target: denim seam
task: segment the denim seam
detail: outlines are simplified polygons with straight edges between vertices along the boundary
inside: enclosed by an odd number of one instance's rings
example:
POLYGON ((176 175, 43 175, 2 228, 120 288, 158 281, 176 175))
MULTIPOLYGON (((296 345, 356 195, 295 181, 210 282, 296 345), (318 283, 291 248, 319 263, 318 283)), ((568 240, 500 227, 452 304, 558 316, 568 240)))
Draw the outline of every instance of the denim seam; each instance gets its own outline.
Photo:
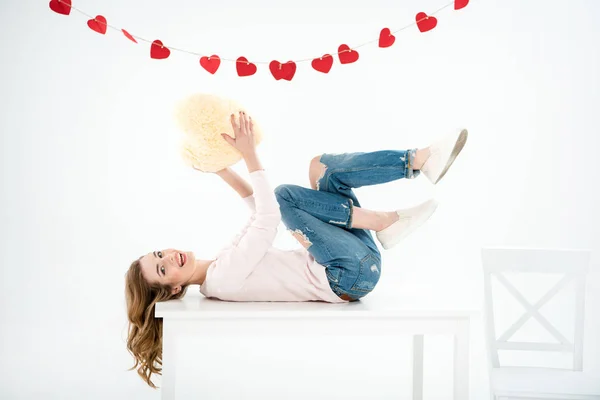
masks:
POLYGON ((411 160, 414 165, 414 159, 417 149, 410 149, 406 150, 408 162, 407 161, 403 167, 385 166, 387 167, 375 166, 356 168, 331 168, 327 163, 322 160, 323 156, 328 153, 322 154, 320 158, 320 163, 326 166, 325 172, 320 180, 325 180, 326 188, 328 188, 329 182, 329 176, 336 172, 353 172, 372 169, 403 169, 405 177, 409 179, 414 178, 414 170, 411 166, 411 160), (408 172, 409 166, 411 171, 410 178, 408 176, 408 172))
MULTIPOLYGON (((363 168, 365 167, 357 168, 336 168, 328 169, 326 173, 322 178, 323 180, 325 177, 329 178, 329 177, 332 173, 339 172, 354 172, 373 169, 402 169, 406 170, 406 165, 402 166, 404 167, 390 166, 374 166, 363 168)), ((325 182, 329 185, 329 179, 325 182)))
MULTIPOLYGON (((329 211, 328 208, 330 207, 322 207, 322 203, 317 202, 312 200, 300 199, 300 201, 298 201, 298 199, 294 201, 298 203, 295 205, 301 204, 304 206, 308 206, 316 208, 318 208, 324 211, 324 212, 329 211)), ((349 208, 350 209, 349 213, 350 216, 352 212, 351 210, 352 203, 349 208)), ((348 198, 345 199, 352 201, 352 199, 348 198)), ((335 206, 336 210, 340 206, 335 206)), ((348 223, 344 224, 347 225, 348 223)), ((343 197, 345 196, 340 196, 343 197)))
MULTIPOLYGON (((328 269, 332 265, 328 265, 326 266, 325 267, 325 271, 329 282, 332 283, 338 284, 339 282, 339 272, 337 278, 333 276, 334 275, 330 273, 328 269)), ((334 266, 334 267, 338 267, 339 268, 338 266, 334 266)))
MULTIPOLYGON (((349 230, 351 225, 353 212, 353 208, 354 204, 352 199, 350 198, 345 198, 350 201, 349 202, 349 213, 348 220, 345 225, 349 230)), ((320 190, 319 191, 327 192, 329 181, 328 177, 327 176, 326 184, 326 188, 327 189, 323 190, 319 183, 320 190)), ((320 203, 303 200, 305 205, 306 204, 310 202, 311 205, 318 204, 320 203)), ((326 174, 320 179, 324 179, 327 175, 326 174)), ((343 197, 345 196, 340 196, 343 197)))

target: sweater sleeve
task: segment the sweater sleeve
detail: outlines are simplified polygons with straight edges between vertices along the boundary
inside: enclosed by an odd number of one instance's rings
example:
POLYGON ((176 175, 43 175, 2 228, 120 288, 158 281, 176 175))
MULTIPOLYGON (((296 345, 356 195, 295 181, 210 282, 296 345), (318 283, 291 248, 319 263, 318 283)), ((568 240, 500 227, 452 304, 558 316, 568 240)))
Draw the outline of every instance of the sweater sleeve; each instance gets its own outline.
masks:
POLYGON ((213 287, 219 287, 223 290, 231 291, 239 289, 272 245, 277 233, 277 229, 281 220, 279 205, 264 170, 257 170, 249 174, 254 193, 255 211, 246 225, 226 250, 221 252, 218 258, 218 266, 214 271, 211 278, 213 287))
POLYGON ((246 233, 249 227, 255 218, 255 214, 256 210, 255 201, 254 195, 250 195, 242 199, 251 211, 251 215, 243 227, 230 241, 227 245, 220 250, 220 252, 226 251, 238 245, 238 244, 241 239, 246 233))
POLYGON ((255 198, 253 194, 242 199, 244 202, 248 207, 253 214, 256 211, 255 198))

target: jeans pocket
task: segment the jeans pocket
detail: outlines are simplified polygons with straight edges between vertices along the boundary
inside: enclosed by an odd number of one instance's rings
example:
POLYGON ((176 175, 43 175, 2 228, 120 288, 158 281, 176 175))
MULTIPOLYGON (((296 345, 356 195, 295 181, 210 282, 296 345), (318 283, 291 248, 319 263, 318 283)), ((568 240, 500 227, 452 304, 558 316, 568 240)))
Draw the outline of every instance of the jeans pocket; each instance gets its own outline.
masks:
POLYGON ((358 277, 351 288, 352 291, 362 292, 367 293, 372 291, 379 280, 380 276, 380 264, 377 258, 373 254, 369 254, 360 261, 358 277))
POLYGON ((341 267, 332 266, 334 267, 327 266, 325 269, 326 275, 330 283, 336 284, 339 283, 341 271, 341 267))

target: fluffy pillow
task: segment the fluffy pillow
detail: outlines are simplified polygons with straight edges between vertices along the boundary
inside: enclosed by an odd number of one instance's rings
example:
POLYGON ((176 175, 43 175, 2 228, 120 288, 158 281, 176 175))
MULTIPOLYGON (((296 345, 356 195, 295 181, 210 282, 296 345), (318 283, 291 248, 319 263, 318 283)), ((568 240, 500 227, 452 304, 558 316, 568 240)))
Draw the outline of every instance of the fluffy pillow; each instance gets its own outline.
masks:
POLYGON ((225 133, 235 138, 229 117, 232 113, 239 117, 239 111, 245 111, 248 115, 252 116, 255 136, 255 142, 257 146, 262 142, 263 136, 260 126, 257 122, 254 115, 233 100, 219 97, 215 95, 201 93, 192 95, 179 102, 175 108, 175 116, 178 126, 183 132, 181 147, 181 155, 186 164, 206 172, 214 172, 232 165, 243 159, 241 153, 223 139, 220 133, 225 133))

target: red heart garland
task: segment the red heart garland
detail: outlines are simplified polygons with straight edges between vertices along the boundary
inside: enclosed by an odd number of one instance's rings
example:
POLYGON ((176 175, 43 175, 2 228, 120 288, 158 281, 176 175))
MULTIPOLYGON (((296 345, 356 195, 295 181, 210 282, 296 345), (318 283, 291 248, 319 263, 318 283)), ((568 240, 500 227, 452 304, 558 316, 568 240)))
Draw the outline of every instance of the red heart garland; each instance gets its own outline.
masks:
POLYGON ((469 0, 455 0, 454 7, 455 10, 458 10, 463 8, 467 6, 469 2, 469 0))
POLYGON ((311 64, 314 69, 319 72, 325 73, 325 74, 329 72, 331 69, 334 61, 332 56, 328 54, 326 54, 322 56, 322 57, 314 59, 311 64))
POLYGON ((89 28, 101 34, 105 34, 107 30, 107 23, 106 18, 101 15, 98 15, 93 19, 88 20, 87 24, 89 28))
POLYGON ((207 71, 212 74, 216 73, 220 65, 221 61, 219 56, 217 55, 213 55, 208 57, 206 56, 201 57, 200 61, 200 65, 207 71))
POLYGON ((290 81, 291 81, 296 71, 296 65, 294 61, 289 61, 283 64, 277 60, 273 60, 269 65, 270 70, 272 74, 276 80, 284 79, 290 81))
POLYGON ((384 48, 392 46, 395 41, 395 36, 391 34, 391 32, 389 28, 385 28, 381 30, 379 40, 379 47, 384 48))
POLYGON ((347 64, 352 63, 358 60, 359 56, 359 54, 356 50, 352 50, 346 45, 344 44, 339 46, 338 50, 338 54, 341 64, 347 64))
POLYGON ((133 36, 128 32, 124 29, 122 29, 123 34, 130 40, 134 42, 134 43, 138 43, 137 42, 133 36))
POLYGON ((435 28, 437 24, 437 20, 435 17, 429 16, 425 13, 421 12, 416 15, 417 26, 421 32, 426 32, 435 28))
POLYGON ((239 76, 242 77, 246 76, 250 76, 256 73, 257 69, 256 65, 252 63, 248 62, 248 60, 244 57, 239 57, 236 61, 236 70, 239 76))
POLYGON ((151 58, 156 59, 165 59, 169 57, 170 55, 170 50, 166 47, 163 44, 160 40, 156 40, 152 43, 151 48, 151 58))
POLYGON ((71 10, 71 0, 52 0, 49 2, 49 6, 51 10, 59 14, 65 15, 69 15, 71 10))

